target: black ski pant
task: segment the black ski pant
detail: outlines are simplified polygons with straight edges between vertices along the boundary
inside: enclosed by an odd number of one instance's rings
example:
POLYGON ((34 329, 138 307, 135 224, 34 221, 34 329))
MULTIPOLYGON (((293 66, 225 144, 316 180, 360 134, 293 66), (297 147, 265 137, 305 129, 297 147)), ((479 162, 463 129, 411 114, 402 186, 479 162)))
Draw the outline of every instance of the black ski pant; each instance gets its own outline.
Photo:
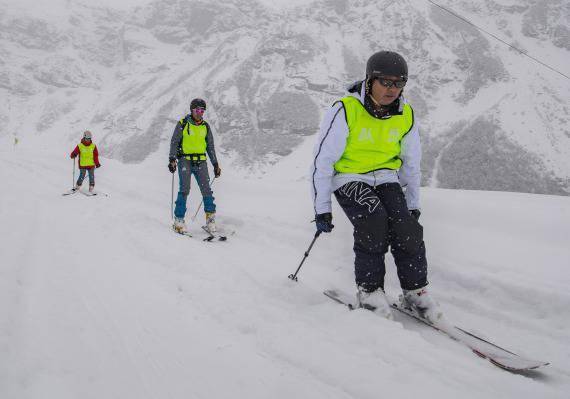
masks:
POLYGON ((334 192, 340 205, 353 225, 354 229, 355 274, 356 284, 369 292, 380 288, 384 289, 385 265, 385 256, 389 247, 394 258, 400 283, 402 289, 409 290, 420 288, 427 285, 427 264, 425 247, 423 239, 423 228, 409 212, 403 191, 398 183, 386 183, 373 187, 362 182, 351 182, 344 185, 334 192))

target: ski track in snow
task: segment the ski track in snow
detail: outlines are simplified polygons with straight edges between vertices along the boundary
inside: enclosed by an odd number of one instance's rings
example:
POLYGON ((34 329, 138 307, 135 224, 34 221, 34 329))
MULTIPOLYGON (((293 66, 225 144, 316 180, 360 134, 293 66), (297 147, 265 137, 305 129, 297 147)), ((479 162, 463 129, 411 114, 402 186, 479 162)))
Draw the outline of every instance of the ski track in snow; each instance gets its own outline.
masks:
MULTIPOLYGON (((170 177, 163 160, 156 156, 139 165, 125 165, 104 158, 96 174, 97 186, 110 197, 60 196, 71 184, 71 166, 60 149, 52 152, 23 145, 14 150, 0 140, 2 264, 0 271, 0 397, 5 398, 80 398, 125 397, 148 398, 304 397, 317 398, 372 398, 402 394, 444 398, 525 397, 564 398, 570 386, 569 304, 567 263, 570 251, 556 236, 567 237, 570 220, 570 199, 561 197, 424 189, 422 222, 425 226, 432 291, 452 321, 517 353, 553 363, 540 371, 518 374, 504 372, 445 337, 400 317, 393 323, 366 311, 348 312, 322 295, 321 290, 334 287, 353 292, 352 235, 346 218, 335 205, 335 232, 320 237, 300 272, 298 284, 286 278, 296 269, 314 233, 308 184, 290 171, 305 169, 303 148, 259 179, 247 179, 227 165, 214 189, 219 209, 219 222, 237 233, 226 242, 204 243, 200 228, 203 212, 191 227, 194 238, 175 235, 170 229, 170 177), (525 214, 546 208, 558 213, 550 219, 525 214), (532 242, 535 255, 529 255, 523 247, 532 242), (548 225, 553 233, 545 233, 542 225, 548 225), (534 261, 542 258, 541 270, 534 261)), ((395 297, 399 292, 391 255, 387 256, 387 292, 395 297)), ((200 199, 194 184, 188 214, 192 216, 200 199)))

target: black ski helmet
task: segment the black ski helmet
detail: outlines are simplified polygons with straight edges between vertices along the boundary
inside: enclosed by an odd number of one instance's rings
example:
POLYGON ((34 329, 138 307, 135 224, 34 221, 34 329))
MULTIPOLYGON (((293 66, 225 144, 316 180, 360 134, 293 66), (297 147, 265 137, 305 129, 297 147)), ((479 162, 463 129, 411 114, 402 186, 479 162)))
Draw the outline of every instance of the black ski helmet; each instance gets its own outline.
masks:
POLYGON ((192 110, 198 108, 203 108, 205 111, 206 107, 206 103, 203 99, 199 98, 196 98, 192 100, 190 104, 190 110, 192 110))
POLYGON ((402 79, 407 81, 408 77, 408 68, 405 59, 398 53, 390 51, 381 51, 372 55, 367 61, 366 72, 367 79, 371 79, 380 76, 385 76, 387 75, 401 77, 402 79))

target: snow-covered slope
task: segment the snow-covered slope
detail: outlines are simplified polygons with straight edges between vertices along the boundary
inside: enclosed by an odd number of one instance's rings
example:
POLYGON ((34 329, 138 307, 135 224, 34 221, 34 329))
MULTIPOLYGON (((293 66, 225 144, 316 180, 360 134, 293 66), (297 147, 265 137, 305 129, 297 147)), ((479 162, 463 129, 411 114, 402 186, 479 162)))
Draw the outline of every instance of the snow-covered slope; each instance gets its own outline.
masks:
MULTIPOLYGON (((38 138, 10 147, 6 139, 0 140, 0 180, 2 184, 0 208, 0 395, 3 399, 76 398, 369 398, 407 396, 447 398, 566 398, 570 385, 569 247, 570 201, 567 197, 425 188, 422 219, 426 234, 432 290, 451 320, 516 352, 552 362, 551 366, 527 375, 512 374, 499 369, 446 338, 404 320, 389 322, 367 311, 349 312, 320 294, 326 288, 353 289, 351 228, 340 211, 335 208, 335 231, 318 239, 295 284, 286 277, 296 268, 313 235, 312 213, 305 173, 311 147, 307 142, 267 171, 264 177, 247 179, 228 168, 214 187, 219 209, 219 222, 237 232, 228 242, 211 244, 174 234, 169 228, 171 177, 164 162, 164 147, 141 164, 131 165, 104 158, 97 172, 98 189, 109 197, 60 196, 72 184, 72 165, 65 148, 52 147, 38 138)), ((394 296, 399 293, 392 264, 388 270, 387 291, 394 296)), ((199 200, 194 190, 190 210, 194 210, 199 200)), ((198 221, 191 230, 201 236, 198 221)))
MULTIPOLYGON (((423 126, 424 149, 424 184, 437 187, 566 194, 570 191, 570 109, 570 81, 523 56, 428 1, 327 0, 306 2, 238 0, 215 2, 173 0, 101 2, 96 6, 86 0, 0 0, 0 113, 0 135, 27 140, 39 134, 67 144, 88 127, 97 135, 103 154, 129 163, 140 162, 155 152, 169 136, 176 121, 187 112, 189 99, 198 96, 205 97, 210 105, 208 115, 219 134, 220 147, 238 163, 255 169, 288 154, 316 131, 320 116, 350 81, 362 78, 366 58, 374 51, 387 48, 401 52, 409 60, 411 79, 405 90, 423 126)), ((567 0, 441 1, 483 28, 568 75, 570 62, 569 7, 567 0)))

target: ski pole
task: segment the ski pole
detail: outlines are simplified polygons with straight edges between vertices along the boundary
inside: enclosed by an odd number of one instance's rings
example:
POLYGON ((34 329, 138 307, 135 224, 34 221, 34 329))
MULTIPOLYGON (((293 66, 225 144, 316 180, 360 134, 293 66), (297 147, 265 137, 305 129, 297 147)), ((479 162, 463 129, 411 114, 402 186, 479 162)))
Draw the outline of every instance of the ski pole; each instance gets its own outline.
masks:
POLYGON ((75 186, 75 160, 76 159, 72 158, 73 166, 73 175, 72 190, 75 186))
POLYGON ((315 234, 313 239, 310 245, 305 253, 303 258, 295 273, 288 276, 288 278, 294 281, 298 281, 297 276, 297 275, 301 268, 303 264, 309 255, 310 252, 317 239, 320 235, 322 231, 317 231, 315 234))
POLYGON ((175 181, 174 173, 172 173, 172 177, 171 192, 171 219, 174 220, 174 210, 173 206, 174 202, 174 179, 175 181))
MULTIPOLYGON (((193 223, 196 218, 198 213, 202 206, 203 202, 203 197, 193 217, 191 219, 193 223)), ((209 185, 211 188, 215 180, 215 178, 212 178, 209 183, 209 185)))

